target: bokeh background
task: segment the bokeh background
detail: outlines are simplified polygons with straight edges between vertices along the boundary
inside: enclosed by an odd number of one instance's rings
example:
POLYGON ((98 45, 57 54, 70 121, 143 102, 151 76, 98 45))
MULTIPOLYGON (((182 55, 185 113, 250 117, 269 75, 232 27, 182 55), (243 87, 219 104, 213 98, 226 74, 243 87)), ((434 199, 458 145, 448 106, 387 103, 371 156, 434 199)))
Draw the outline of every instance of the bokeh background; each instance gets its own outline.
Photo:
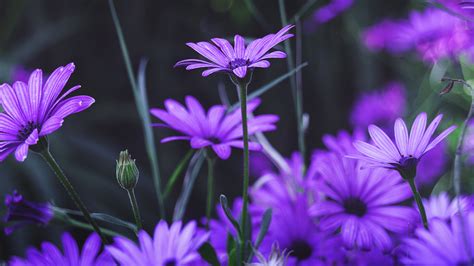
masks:
MULTIPOLYGON (((91 109, 67 119, 62 129, 51 137, 51 149, 92 212, 105 212, 126 220, 132 220, 127 194, 117 184, 115 178, 115 160, 121 150, 127 148, 136 160, 141 171, 140 180, 136 190, 146 229, 151 230, 157 222, 159 212, 144 146, 142 130, 107 1, 17 0, 0 0, 0 82, 10 82, 12 72, 19 66, 29 70, 40 68, 47 74, 59 66, 74 61, 76 70, 67 86, 82 85, 81 93, 93 96, 97 100, 91 109)), ((398 18, 406 15, 408 10, 426 5, 423 1, 399 0, 395 1, 357 0, 352 7, 340 16, 323 25, 312 25, 310 9, 303 18, 302 47, 302 59, 310 65, 303 69, 304 111, 311 118, 306 137, 308 151, 322 147, 321 136, 349 128, 349 114, 354 100, 359 93, 380 88, 389 81, 397 80, 405 85, 410 106, 408 116, 420 108, 431 113, 443 109, 448 121, 454 119, 455 114, 464 112, 465 101, 462 97, 440 98, 437 93, 443 85, 428 81, 431 68, 409 53, 398 56, 370 52, 361 41, 360 34, 362 30, 386 17, 398 18)), ((280 15, 277 0, 252 0, 260 13, 258 17, 242 0, 145 0, 137 1, 115 0, 134 68, 138 68, 140 60, 148 58, 147 83, 150 107, 162 107, 164 99, 173 98, 183 102, 185 95, 195 95, 206 107, 220 103, 217 87, 222 84, 233 101, 237 100, 235 90, 224 74, 203 78, 198 71, 190 72, 172 67, 177 60, 195 56, 194 52, 185 46, 185 42, 207 40, 215 36, 229 37, 236 33, 249 37, 258 37, 281 29, 280 15)), ((73 204, 49 169, 38 156, 31 154, 25 163, 18 163, 12 157, 0 164, 0 198, 16 189, 29 200, 50 201, 61 207, 74 208, 73 204)), ((297 149, 296 122, 289 81, 285 80, 262 97, 263 103, 256 113, 272 113, 280 115, 277 131, 266 134, 270 141, 283 155, 288 156, 297 149)), ((61 231, 69 230, 79 237, 87 235, 82 231, 57 225, 44 228, 30 226, 7 237, 0 230, 0 261, 14 255, 22 255, 28 245, 36 245, 45 240, 58 242, 61 231)), ((216 196, 222 193, 233 199, 241 192, 241 151, 235 150, 230 160, 218 162, 216 172, 216 196)), ((167 129, 154 129, 160 170, 163 180, 167 179, 189 148, 188 143, 177 142, 160 144, 158 140, 170 133, 167 129)), ((206 171, 204 166, 193 192, 185 218, 202 218, 205 209, 206 171)), ((274 61, 270 70, 257 70, 250 91, 267 83, 288 71, 286 62, 274 61)), ((295 14, 307 0, 287 0, 286 7, 288 15, 295 14)), ((174 203, 180 190, 180 181, 167 203, 167 214, 171 214, 174 203)), ((313 6, 312 10, 326 4, 328 0, 319 0, 313 6)))

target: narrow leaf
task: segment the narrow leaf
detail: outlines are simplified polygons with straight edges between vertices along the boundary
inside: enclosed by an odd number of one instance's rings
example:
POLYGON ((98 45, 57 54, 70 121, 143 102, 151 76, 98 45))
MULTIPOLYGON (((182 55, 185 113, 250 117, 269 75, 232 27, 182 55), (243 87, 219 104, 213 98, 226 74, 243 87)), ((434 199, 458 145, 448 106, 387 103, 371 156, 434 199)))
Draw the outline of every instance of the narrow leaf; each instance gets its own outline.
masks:
POLYGON ((219 266, 221 265, 219 261, 215 250, 210 243, 206 242, 199 248, 199 253, 203 259, 211 265, 214 266, 219 266))
POLYGON ((91 217, 94 219, 106 222, 112 224, 113 224, 127 228, 135 232, 137 232, 137 228, 135 224, 122 220, 116 217, 112 216, 108 214, 102 213, 91 213, 91 217))
POLYGON ((224 195, 220 195, 220 199, 221 207, 223 208, 224 212, 229 220, 237 231, 238 233, 239 239, 242 239, 242 235, 243 236, 238 222, 237 221, 233 216, 231 211, 228 206, 228 202, 226 196, 224 195))
POLYGON ((258 249, 268 231, 269 227, 271 223, 272 217, 272 209, 268 208, 264 213, 261 224, 259 233, 255 242, 255 249, 258 249))
POLYGON ((176 167, 168 181, 167 186, 166 184, 164 195, 163 193, 164 200, 168 197, 172 190, 178 178, 184 170, 186 165, 190 159, 194 152, 192 149, 187 152, 185 156, 179 163, 177 167, 176 167))

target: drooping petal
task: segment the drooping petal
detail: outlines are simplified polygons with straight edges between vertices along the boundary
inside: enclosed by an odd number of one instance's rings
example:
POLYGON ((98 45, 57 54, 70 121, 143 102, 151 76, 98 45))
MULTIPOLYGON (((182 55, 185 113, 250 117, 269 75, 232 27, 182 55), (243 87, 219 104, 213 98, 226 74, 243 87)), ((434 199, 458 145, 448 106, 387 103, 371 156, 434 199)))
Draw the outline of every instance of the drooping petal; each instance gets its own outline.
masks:
POLYGON ((192 137, 190 143, 192 148, 197 149, 199 149, 212 145, 212 142, 208 140, 202 138, 196 137, 192 137))
POLYGON ((16 149, 15 153, 15 157, 17 161, 22 162, 27 158, 28 153, 29 145, 25 143, 21 143, 16 149))
POLYGON ((229 145, 225 144, 214 144, 216 145, 212 145, 212 147, 215 152, 218 156, 220 158, 224 160, 228 159, 230 157, 231 153, 231 148, 229 145))
POLYGON ((248 67, 246 66, 240 66, 242 67, 238 67, 234 69, 233 68, 233 73, 240 78, 244 78, 246 76, 247 70, 248 67))

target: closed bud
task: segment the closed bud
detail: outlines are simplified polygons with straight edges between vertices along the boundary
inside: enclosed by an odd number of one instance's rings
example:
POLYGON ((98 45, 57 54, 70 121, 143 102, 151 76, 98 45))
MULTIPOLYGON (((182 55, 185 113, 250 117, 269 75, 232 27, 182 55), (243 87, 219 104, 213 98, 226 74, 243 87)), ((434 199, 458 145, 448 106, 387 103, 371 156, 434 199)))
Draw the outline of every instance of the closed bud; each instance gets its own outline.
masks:
POLYGON ((136 185, 138 181, 139 175, 139 171, 137 167, 134 159, 132 159, 127 150, 120 152, 119 159, 117 160, 116 171, 116 177, 119 184, 123 189, 128 190, 133 190, 136 185))

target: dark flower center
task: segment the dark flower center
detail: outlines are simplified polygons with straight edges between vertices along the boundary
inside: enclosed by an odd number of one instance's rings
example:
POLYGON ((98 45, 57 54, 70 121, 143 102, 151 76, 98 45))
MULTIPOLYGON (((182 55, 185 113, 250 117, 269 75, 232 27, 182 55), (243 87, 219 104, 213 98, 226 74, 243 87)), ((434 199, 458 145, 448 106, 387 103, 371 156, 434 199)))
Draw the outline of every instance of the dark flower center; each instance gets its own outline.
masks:
POLYGON ((232 69, 236 69, 236 68, 244 66, 248 64, 248 60, 243 59, 239 58, 237 59, 235 59, 229 63, 229 67, 232 69))
POLYGON ((298 261, 300 261, 308 259, 312 255, 313 251, 313 250, 312 246, 307 243, 306 241, 302 240, 297 240, 292 243, 289 249, 290 250, 291 250, 290 256, 297 258, 298 261))
POLYGON ((208 138, 206 139, 214 144, 218 144, 222 142, 221 141, 219 138, 215 137, 210 137, 208 138))
POLYGON ((351 198, 344 200, 344 201, 343 205, 346 213, 355 215, 359 217, 361 217, 365 215, 367 211, 367 206, 364 202, 357 198, 351 198))
POLYGON ((415 177, 416 176, 416 172, 418 161, 419 160, 411 155, 407 156, 403 156, 399 161, 399 164, 395 165, 394 166, 394 167, 401 175, 404 179, 410 179, 415 177))
POLYGON ((22 140, 26 140, 33 131, 38 128, 38 124, 35 123, 31 121, 24 125, 18 132, 18 137, 22 140))
POLYGON ((176 259, 172 258, 174 259, 169 259, 164 262, 163 266, 176 266, 177 264, 177 263, 176 259))
POLYGON ((460 262, 459 262, 455 265, 460 266, 469 266, 473 264, 466 261, 462 261, 460 262))

